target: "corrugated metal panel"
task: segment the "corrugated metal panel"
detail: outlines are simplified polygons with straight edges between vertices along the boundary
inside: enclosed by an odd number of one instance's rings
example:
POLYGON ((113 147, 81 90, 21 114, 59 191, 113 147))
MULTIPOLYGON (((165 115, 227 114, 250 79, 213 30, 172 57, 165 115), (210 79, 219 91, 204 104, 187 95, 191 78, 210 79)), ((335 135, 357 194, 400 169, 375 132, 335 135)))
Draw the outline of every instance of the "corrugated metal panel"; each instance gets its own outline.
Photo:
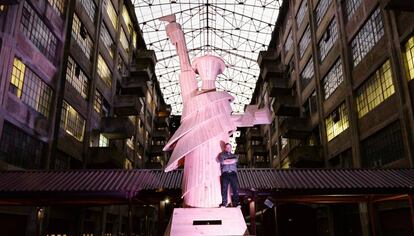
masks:
MULTIPOLYGON (((73 192, 80 193, 97 192, 126 195, 130 196, 142 190, 175 189, 180 189, 182 180, 182 169, 166 173, 162 170, 137 169, 133 170, 97 170, 39 170, 17 171, 0 171, 0 193, 49 192, 73 192)), ((239 169, 238 173, 240 189, 245 190, 267 191, 272 190, 285 191, 308 190, 351 189, 355 190, 374 189, 404 189, 410 192, 414 189, 414 169, 239 169)))

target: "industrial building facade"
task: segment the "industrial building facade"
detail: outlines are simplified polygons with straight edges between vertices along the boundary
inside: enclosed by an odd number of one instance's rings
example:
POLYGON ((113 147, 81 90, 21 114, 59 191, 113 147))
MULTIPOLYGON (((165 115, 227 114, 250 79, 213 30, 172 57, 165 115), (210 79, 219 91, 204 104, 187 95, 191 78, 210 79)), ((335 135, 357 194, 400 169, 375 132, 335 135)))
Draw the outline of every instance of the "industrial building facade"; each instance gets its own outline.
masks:
MULTIPOLYGON (((169 107, 164 102, 159 85, 155 77, 154 67, 157 60, 154 51, 146 49, 131 1, 59 0, 25 0, 23 1, 7 1, 0 6, 0 161, 1 170, 28 169, 134 168, 160 168, 167 162, 167 157, 161 149, 169 136, 169 107)), ((47 234, 73 234, 75 229, 86 235, 103 231, 109 233, 126 232, 125 226, 128 209, 122 205, 109 207, 68 209, 62 208, 47 209, 43 214, 48 215, 49 223, 47 234), (97 225, 92 222, 102 222, 102 218, 110 223, 97 225)), ((7 235, 15 235, 16 230, 26 230, 26 235, 33 235, 32 217, 38 213, 37 209, 31 208, 12 209, 5 207, 1 212, 0 221, 7 235)))
POLYGON ((284 1, 268 51, 262 51, 258 59, 261 69, 261 74, 251 103, 271 106, 274 116, 272 125, 244 129, 238 139, 238 152, 244 157, 246 166, 257 166, 281 168, 294 167, 364 168, 391 167, 413 167, 413 99, 414 93, 412 88, 413 70, 413 51, 414 34, 412 5, 405 3, 393 3, 398 1, 343 1, 322 0, 318 1, 284 1))
MULTIPOLYGON (((261 52, 258 61, 261 71, 251 103, 271 107, 273 111, 273 121, 271 125, 243 129, 237 140, 237 152, 242 159, 244 167, 299 168, 412 168, 414 159, 413 153, 414 119, 413 107, 414 99, 413 80, 414 6, 411 1, 361 0, 336 1, 332 0, 292 0, 283 2, 268 51, 261 52)), ((368 235, 362 228, 352 228, 354 224, 367 225, 369 206, 362 204, 333 206, 328 208, 313 206, 315 211, 322 212, 317 222, 330 222, 329 231, 341 235, 368 235), (347 228, 354 233, 339 234, 347 228)), ((410 235, 409 226, 401 226, 410 210, 408 205, 379 205, 377 214, 383 235, 410 235)))

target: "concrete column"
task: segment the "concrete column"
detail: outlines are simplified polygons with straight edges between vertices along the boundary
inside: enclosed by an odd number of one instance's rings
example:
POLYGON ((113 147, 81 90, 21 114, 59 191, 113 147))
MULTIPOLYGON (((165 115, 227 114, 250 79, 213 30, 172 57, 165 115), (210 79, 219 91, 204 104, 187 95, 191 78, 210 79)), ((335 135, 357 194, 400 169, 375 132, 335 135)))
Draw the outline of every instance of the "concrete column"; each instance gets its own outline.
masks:
POLYGON ((256 235, 256 226, 255 217, 256 213, 255 200, 251 200, 249 203, 250 222, 250 234, 252 235, 256 235))
POLYGON ((375 205, 373 202, 368 202, 368 210, 370 221, 371 235, 374 236, 378 235, 377 230, 377 226, 376 221, 377 221, 375 205))
POLYGON ((101 228, 100 226, 101 230, 101 231, 99 235, 104 235, 106 231, 106 223, 107 219, 106 221, 107 215, 107 209, 106 207, 102 207, 100 222, 101 228))
POLYGON ((123 221, 123 211, 124 213, 123 209, 125 209, 121 206, 120 205, 118 220, 118 230, 117 235, 121 235, 122 233, 122 236, 125 232, 124 233, 122 229, 123 221))
POLYGON ((30 212, 28 216, 27 221, 26 236, 31 236, 33 235, 40 236, 42 231, 42 226, 44 215, 44 208, 33 207, 30 211, 30 212))
POLYGON ((328 215, 328 225, 329 235, 331 236, 335 236, 334 218, 333 210, 333 206, 329 206, 327 207, 328 215))
POLYGON ((276 203, 273 208, 274 214, 274 222, 275 232, 275 236, 279 236, 278 227, 278 209, 277 209, 278 207, 276 203))
POLYGON ((132 228, 132 205, 130 204, 128 204, 128 225, 127 234, 128 236, 132 236, 133 229, 132 228))
POLYGON ((56 156, 57 150, 57 145, 59 137, 60 123, 62 113, 61 110, 62 110, 65 87, 66 79, 66 73, 68 58, 67 60, 70 50, 70 43, 71 37, 72 21, 75 9, 76 0, 68 0, 67 3, 64 34, 65 34, 63 43, 62 48, 62 52, 60 56, 61 60, 58 66, 59 70, 56 74, 56 78, 58 78, 58 82, 56 88, 53 101, 51 102, 50 107, 55 109, 50 116, 50 132, 49 139, 50 141, 48 147, 45 167, 48 169, 53 169, 54 165, 54 161, 56 156))
POLYGON ((121 209, 119 205, 117 208, 118 217, 113 219, 112 229, 111 230, 111 234, 114 236, 118 236, 120 231, 119 230, 119 224, 120 220, 119 215, 121 215, 121 209))
POLYGON ((84 228, 84 222, 86 209, 84 207, 80 207, 79 212, 78 210, 79 214, 77 215, 77 219, 75 219, 76 225, 77 225, 76 229, 74 229, 75 234, 73 235, 80 236, 83 234, 84 228))
POLYGON ((158 230, 158 235, 161 236, 164 234, 164 226, 165 210, 166 202, 163 200, 159 202, 158 217, 158 225, 159 223, 158 230))
POLYGON ((411 231, 414 235, 414 199, 412 194, 409 194, 408 197, 410 210, 411 220, 412 226, 411 231))
POLYGON ((101 210, 101 212, 96 212, 97 216, 98 216, 95 222, 96 222, 94 232, 94 234, 101 236, 103 236, 104 232, 105 232, 106 224, 106 211, 105 207, 102 207, 101 210))
POLYGON ((369 236, 370 234, 369 216, 368 211, 368 207, 367 203, 360 203, 358 204, 359 208, 359 213, 361 226, 362 234, 364 236, 369 236))

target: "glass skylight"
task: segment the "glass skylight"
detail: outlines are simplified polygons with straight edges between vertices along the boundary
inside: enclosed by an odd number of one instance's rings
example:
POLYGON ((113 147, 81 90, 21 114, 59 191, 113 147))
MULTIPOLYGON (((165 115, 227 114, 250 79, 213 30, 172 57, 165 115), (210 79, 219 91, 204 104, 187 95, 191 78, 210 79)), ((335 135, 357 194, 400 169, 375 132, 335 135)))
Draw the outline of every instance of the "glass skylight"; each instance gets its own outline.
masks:
POLYGON ((224 74, 220 75, 216 82, 217 90, 225 90, 234 96, 235 100, 232 105, 234 113, 243 113, 245 105, 250 103, 251 97, 260 72, 257 60, 259 52, 267 49, 278 13, 281 2, 276 0, 270 1, 245 0, 231 1, 214 0, 210 1, 195 1, 133 0, 136 13, 147 47, 155 51, 158 61, 156 67, 156 74, 166 103, 171 105, 173 115, 180 115, 182 110, 182 103, 178 81, 180 71, 178 57, 174 47, 167 38, 165 27, 167 23, 157 19, 174 13, 184 32, 191 61, 196 57, 209 53, 223 58, 227 66, 224 74))

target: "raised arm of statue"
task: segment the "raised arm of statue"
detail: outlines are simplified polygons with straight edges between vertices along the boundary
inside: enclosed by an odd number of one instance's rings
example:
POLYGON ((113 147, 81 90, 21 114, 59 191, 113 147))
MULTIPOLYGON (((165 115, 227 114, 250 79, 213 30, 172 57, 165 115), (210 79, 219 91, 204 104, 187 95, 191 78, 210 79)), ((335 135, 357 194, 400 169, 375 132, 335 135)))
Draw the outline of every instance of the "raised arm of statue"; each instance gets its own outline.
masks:
POLYGON ((176 48, 180 63, 180 68, 182 72, 189 70, 192 70, 191 64, 189 59, 187 47, 186 46, 185 37, 180 24, 176 22, 176 18, 175 15, 168 15, 170 16, 161 17, 160 20, 169 22, 170 23, 166 26, 166 30, 168 38, 170 39, 172 43, 176 48))
POLYGON ((255 125, 262 124, 270 124, 272 119, 270 111, 268 107, 260 108, 259 110, 258 105, 248 105, 245 110, 244 114, 240 115, 232 115, 233 122, 235 123, 237 127, 251 127, 255 125))
POLYGON ((198 89, 197 84, 196 75, 191 65, 189 58, 188 51, 186 46, 185 37, 180 24, 176 22, 175 23, 176 19, 175 15, 170 15, 159 18, 159 20, 169 22, 166 28, 167 35, 175 47, 179 58, 180 64, 180 76, 179 80, 181 92, 181 94, 183 101, 183 109, 187 109, 186 104, 189 99, 196 94, 198 89))

